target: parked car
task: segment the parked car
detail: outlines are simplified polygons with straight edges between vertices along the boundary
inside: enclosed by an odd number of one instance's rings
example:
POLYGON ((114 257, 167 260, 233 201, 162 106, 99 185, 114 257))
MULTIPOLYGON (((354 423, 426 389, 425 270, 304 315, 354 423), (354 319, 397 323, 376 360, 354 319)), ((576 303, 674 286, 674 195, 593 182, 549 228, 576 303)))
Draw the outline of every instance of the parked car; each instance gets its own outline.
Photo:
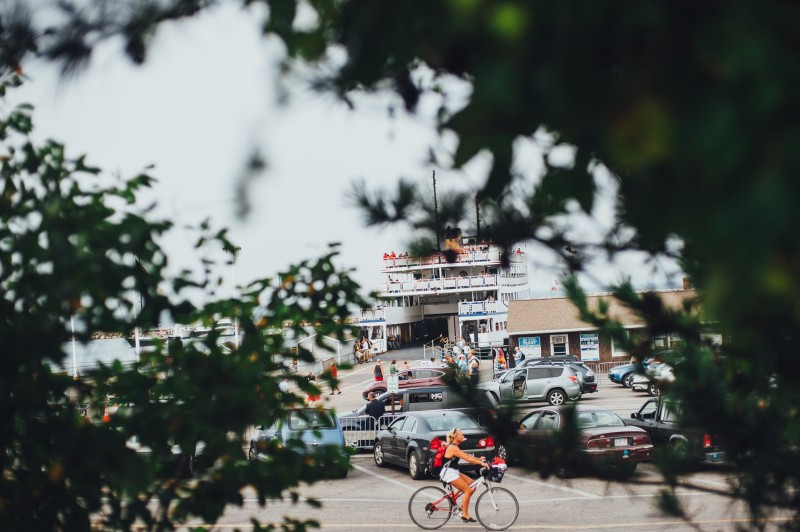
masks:
MULTIPOLYGON (((167 446, 159 446, 157 452, 138 436, 133 436, 126 440, 126 447, 137 453, 141 457, 149 461, 155 458, 158 475, 165 478, 184 478, 193 476, 195 466, 204 449, 203 441, 180 445, 174 439, 170 439, 167 446)), ((111 403, 105 408, 101 423, 115 423, 121 418, 136 415, 138 407, 132 403, 118 404, 111 403)))
POLYGON ((680 413, 683 407, 681 403, 664 400, 662 395, 647 400, 637 412, 631 414, 631 419, 626 421, 630 425, 639 427, 647 431, 656 446, 669 445, 679 454, 695 458, 699 461, 707 463, 714 463, 725 462, 727 458, 724 447, 718 443, 716 436, 699 430, 688 429, 681 426, 679 422, 680 413))
POLYGON ((581 385, 582 393, 594 393, 598 391, 598 384, 596 378, 595 372, 585 364, 579 361, 566 358, 558 358, 550 361, 551 357, 544 357, 546 358, 527 359, 520 364, 520 367, 527 366, 532 366, 552 364, 561 364, 566 365, 574 371, 581 385))
POLYGON ((482 415, 495 411, 497 404, 487 392, 480 390, 473 390, 472 403, 450 386, 440 385, 416 388, 403 388, 394 394, 394 409, 392 409, 392 394, 388 391, 375 398, 384 404, 386 414, 380 419, 367 418, 365 413, 366 404, 352 411, 337 415, 351 446, 363 449, 373 449, 375 431, 388 425, 394 418, 404 413, 438 409, 455 410, 463 411, 475 418, 481 424, 482 415))
MULTIPOLYGON (((610 381, 624 386, 630 388, 636 373, 640 371, 640 367, 636 364, 630 363, 613 367, 609 371, 608 377, 610 381)), ((641 366, 644 370, 652 363, 658 361, 653 357, 647 357, 641 361, 641 366)))
POLYGON ((289 410, 269 427, 259 426, 257 434, 251 438, 248 454, 248 460, 264 459, 269 461, 270 457, 266 451, 274 444, 285 446, 315 461, 321 470, 342 478, 347 476, 349 468, 349 455, 346 451, 346 444, 343 432, 333 410, 320 408, 298 408, 289 410), (330 451, 339 449, 341 460, 332 461, 330 451), (331 465, 337 466, 332 470, 331 465))
POLYGON ((660 395, 661 387, 664 383, 668 384, 674 382, 675 378, 672 367, 665 363, 652 363, 647 368, 644 373, 635 373, 630 386, 633 391, 647 391, 649 395, 654 396, 660 395))
MULTIPOLYGON (((427 410, 429 411, 408 412, 394 420, 386 429, 381 430, 377 433, 373 453, 375 463, 379 467, 392 464, 408 468, 410 476, 417 481, 429 475, 428 466, 429 460, 446 441, 446 435, 452 428, 459 428, 467 438, 460 446, 462 450, 479 457, 485 457, 490 461, 495 455, 495 440, 473 418, 464 412, 449 410, 427 410)), ((461 461, 459 466, 463 471, 481 467, 461 461)))
POLYGON ((537 365, 511 369, 501 373, 491 381, 479 384, 477 388, 487 390, 496 402, 515 401, 546 401, 552 405, 561 405, 567 400, 577 400, 581 395, 581 387, 575 374, 571 368, 565 365, 552 364, 550 365, 537 365))
MULTIPOLYGON (((445 374, 445 369, 428 367, 420 367, 407 370, 400 370, 397 375, 398 377, 399 388, 406 388, 430 386, 444 385, 446 383, 441 379, 445 374)), ((387 391, 387 381, 369 383, 362 393, 363 398, 366 400, 369 393, 374 392, 377 396, 387 391)), ((387 374, 389 372, 384 370, 387 374)))
MULTIPOLYGON (((575 405, 575 418, 579 432, 579 451, 556 465, 555 471, 558 476, 565 477, 580 468, 612 466, 626 473, 632 473, 640 462, 652 459, 653 447, 650 436, 644 429, 627 425, 619 415, 609 409, 585 405, 575 405)), ((513 453, 529 453, 533 456, 541 455, 543 450, 547 448, 547 442, 557 430, 564 428, 565 420, 564 408, 556 406, 537 408, 528 413, 519 421, 518 428, 519 440, 510 447, 500 446, 499 453, 506 461, 515 461, 523 458, 513 453)))

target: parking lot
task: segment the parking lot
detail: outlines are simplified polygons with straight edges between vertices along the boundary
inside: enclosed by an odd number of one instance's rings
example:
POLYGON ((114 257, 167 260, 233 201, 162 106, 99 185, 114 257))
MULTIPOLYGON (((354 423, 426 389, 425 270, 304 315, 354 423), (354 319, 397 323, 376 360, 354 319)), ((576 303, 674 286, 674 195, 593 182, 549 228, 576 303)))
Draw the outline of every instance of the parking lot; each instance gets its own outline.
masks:
MULTIPOLYGON (((513 530, 731 530, 748 522, 746 508, 733 502, 723 494, 729 491, 730 469, 723 466, 700 467, 686 478, 689 485, 677 489, 676 494, 683 504, 689 521, 666 516, 657 509, 659 493, 665 487, 653 464, 642 464, 627 483, 617 483, 586 476, 563 480, 554 477, 546 478, 518 467, 510 467, 501 485, 516 494, 521 511, 513 530)), ((248 529, 251 516, 264 521, 279 522, 284 515, 299 519, 318 519, 325 530, 393 530, 418 529, 408 517, 407 504, 412 493, 424 485, 440 485, 434 480, 413 481, 405 469, 391 466, 382 468, 376 466, 370 452, 362 452, 352 458, 352 469, 347 478, 325 481, 299 488, 302 498, 313 498, 322 503, 322 508, 314 509, 302 503, 295 505, 287 501, 270 501, 265 509, 259 508, 252 493, 243 493, 246 502, 242 508, 230 507, 217 527, 224 529, 239 527, 248 529)), ((611 383, 601 374, 599 393, 584 395, 580 402, 614 409, 624 418, 637 410, 648 396, 611 383)), ((361 391, 371 379, 371 366, 362 365, 341 374, 343 395, 324 396, 327 404, 341 412, 362 405, 361 391)), ((481 529, 480 525, 450 522, 444 530, 481 529)), ((781 517, 773 517, 766 525, 767 529, 779 528, 781 517)), ((388 362, 391 357, 381 357, 388 362)))

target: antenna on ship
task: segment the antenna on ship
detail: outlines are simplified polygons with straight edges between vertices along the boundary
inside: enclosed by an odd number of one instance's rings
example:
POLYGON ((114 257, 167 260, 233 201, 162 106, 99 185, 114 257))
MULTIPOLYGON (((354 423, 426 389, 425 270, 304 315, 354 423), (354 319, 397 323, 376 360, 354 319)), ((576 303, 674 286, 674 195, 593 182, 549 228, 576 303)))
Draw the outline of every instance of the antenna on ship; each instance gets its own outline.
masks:
POLYGON ((437 252, 441 252, 441 248, 439 230, 438 204, 437 200, 436 187, 436 183, 435 170, 433 170, 432 175, 433 183, 434 201, 435 223, 435 229, 437 244, 437 252))
POLYGON ((480 217, 480 203, 479 196, 477 193, 475 196, 476 220, 476 243, 480 244, 481 240, 480 217))

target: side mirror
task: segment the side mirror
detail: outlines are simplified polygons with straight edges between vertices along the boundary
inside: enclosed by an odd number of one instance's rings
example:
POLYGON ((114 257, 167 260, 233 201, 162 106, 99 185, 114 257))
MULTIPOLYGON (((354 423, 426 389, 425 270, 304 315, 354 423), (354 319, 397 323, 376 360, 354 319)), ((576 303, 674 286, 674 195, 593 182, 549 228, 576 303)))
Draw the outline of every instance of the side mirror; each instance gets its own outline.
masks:
POLYGON ((637 413, 631 413, 631 418, 634 419, 639 419, 639 414, 637 413))

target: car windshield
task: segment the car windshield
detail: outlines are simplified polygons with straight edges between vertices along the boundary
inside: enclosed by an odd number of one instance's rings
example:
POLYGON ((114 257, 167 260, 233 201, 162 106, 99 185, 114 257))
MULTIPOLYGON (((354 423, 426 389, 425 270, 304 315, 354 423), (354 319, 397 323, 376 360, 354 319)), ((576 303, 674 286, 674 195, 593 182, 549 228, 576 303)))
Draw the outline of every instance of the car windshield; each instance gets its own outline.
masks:
POLYGON ((613 427, 624 426, 623 420, 614 412, 602 410, 595 411, 583 411, 577 412, 577 428, 613 427))
POLYGON ((446 432, 454 428, 458 428, 462 430, 480 429, 479 425, 471 418, 467 416, 436 416, 434 417, 428 417, 426 420, 432 431, 439 432, 446 432))
POLYGON ((289 428, 292 430, 319 429, 320 428, 333 428, 335 425, 331 412, 326 410, 304 410, 300 411, 294 411, 290 414, 289 421, 289 428))

